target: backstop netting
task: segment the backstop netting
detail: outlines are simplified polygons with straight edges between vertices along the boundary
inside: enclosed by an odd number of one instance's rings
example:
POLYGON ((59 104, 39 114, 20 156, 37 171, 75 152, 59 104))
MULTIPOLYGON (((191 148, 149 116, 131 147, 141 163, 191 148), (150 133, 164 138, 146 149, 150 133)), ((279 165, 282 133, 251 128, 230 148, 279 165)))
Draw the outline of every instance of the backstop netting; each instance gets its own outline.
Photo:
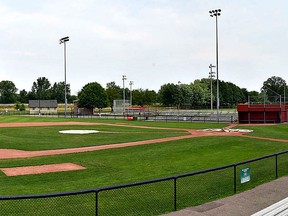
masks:
POLYGON ((113 112, 116 113, 124 113, 126 108, 129 108, 131 106, 130 101, 131 100, 113 100, 113 112))

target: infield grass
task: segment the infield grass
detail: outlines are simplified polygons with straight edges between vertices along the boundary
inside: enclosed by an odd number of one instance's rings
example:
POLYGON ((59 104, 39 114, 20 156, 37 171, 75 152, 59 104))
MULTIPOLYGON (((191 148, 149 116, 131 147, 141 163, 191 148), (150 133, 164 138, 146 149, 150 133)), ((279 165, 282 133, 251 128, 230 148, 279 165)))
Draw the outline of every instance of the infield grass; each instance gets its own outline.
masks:
POLYGON ((288 128, 288 124, 274 124, 276 125, 272 125, 260 126, 262 125, 256 126, 237 126, 237 128, 243 128, 251 130, 254 132, 246 134, 249 136, 250 135, 263 137, 270 138, 283 139, 288 140, 288 132, 287 134, 288 128))
POLYGON ((139 141, 145 140, 179 136, 184 135, 188 135, 189 133, 185 131, 173 130, 164 130, 144 128, 123 127, 115 126, 96 125, 94 126, 74 126, 32 127, 1 128, 0 129, 0 148, 24 150, 44 150, 70 148, 93 146, 139 141), (58 132, 62 130, 98 130, 100 133, 90 134, 62 134, 58 132))

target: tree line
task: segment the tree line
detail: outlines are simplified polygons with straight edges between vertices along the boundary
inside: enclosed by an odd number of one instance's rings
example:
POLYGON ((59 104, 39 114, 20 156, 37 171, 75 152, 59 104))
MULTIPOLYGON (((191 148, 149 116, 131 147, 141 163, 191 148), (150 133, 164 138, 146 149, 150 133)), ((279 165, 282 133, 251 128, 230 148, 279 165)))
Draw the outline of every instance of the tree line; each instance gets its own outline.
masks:
MULTIPOLYGON (((25 89, 21 90, 17 94, 18 90, 15 85, 12 81, 4 80, 0 82, 0 103, 3 104, 12 104, 17 102, 24 103, 28 103, 29 100, 50 100, 55 99, 60 102, 64 102, 65 101, 64 90, 65 86, 64 82, 55 83, 52 85, 48 79, 44 77, 40 77, 35 81, 34 81, 32 85, 31 90, 27 92, 25 89)), ((66 85, 67 91, 67 97, 68 97, 70 101, 77 97, 75 96, 71 96, 70 91, 70 84, 66 85)))
MULTIPOLYGON (((124 89, 116 84, 114 81, 107 83, 105 88, 95 81, 87 84, 79 91, 77 95, 71 95, 70 85, 66 84, 67 99, 70 104, 77 99, 80 106, 88 108, 102 108, 110 106, 113 109, 113 100, 123 100, 123 93, 128 101, 132 95, 132 105, 143 106, 158 104, 165 106, 183 108, 208 108, 211 104, 211 95, 214 108, 216 105, 216 97, 217 85, 216 80, 207 78, 202 78, 188 84, 183 84, 179 82, 178 84, 168 83, 161 86, 158 92, 147 89, 133 89, 131 93, 128 87, 124 89)), ((285 80, 280 77, 272 76, 262 83, 263 85, 259 92, 255 91, 249 91, 245 88, 241 88, 232 83, 219 80, 219 90, 220 107, 234 107, 238 104, 247 102, 260 103, 279 102, 281 99, 285 101, 285 94, 287 89, 285 80)), ((18 91, 15 85, 12 81, 4 80, 0 82, 0 104, 26 103, 30 100, 50 100, 55 99, 60 103, 65 103, 64 91, 65 87, 65 82, 56 82, 52 85, 46 77, 40 77, 33 83, 30 91, 22 90, 18 91)))

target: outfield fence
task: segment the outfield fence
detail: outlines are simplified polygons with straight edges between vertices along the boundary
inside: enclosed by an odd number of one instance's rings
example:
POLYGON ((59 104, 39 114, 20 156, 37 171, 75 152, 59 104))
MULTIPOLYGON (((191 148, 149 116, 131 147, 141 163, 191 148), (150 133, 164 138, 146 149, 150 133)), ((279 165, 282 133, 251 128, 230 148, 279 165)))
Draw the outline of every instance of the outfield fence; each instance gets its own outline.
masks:
POLYGON ((277 153, 237 163, 205 170, 163 178, 129 184, 120 185, 73 192, 38 195, 0 197, 0 215, 94 215, 98 216, 107 215, 158 215, 188 207, 197 205, 241 192, 282 176, 288 175, 288 151, 277 153))
POLYGON ((34 114, 30 114, 26 111, 10 111, 6 113, 0 113, 0 115, 13 116, 18 115, 39 117, 64 118, 74 118, 99 119, 122 120, 132 120, 130 119, 138 120, 147 121, 170 122, 214 122, 233 123, 237 122, 238 117, 236 112, 219 112, 201 111, 179 112, 180 113, 174 112, 154 112, 132 113, 96 113, 92 115, 88 114, 75 114, 72 112, 66 112, 66 116, 64 112, 58 112, 57 114, 49 113, 34 114))

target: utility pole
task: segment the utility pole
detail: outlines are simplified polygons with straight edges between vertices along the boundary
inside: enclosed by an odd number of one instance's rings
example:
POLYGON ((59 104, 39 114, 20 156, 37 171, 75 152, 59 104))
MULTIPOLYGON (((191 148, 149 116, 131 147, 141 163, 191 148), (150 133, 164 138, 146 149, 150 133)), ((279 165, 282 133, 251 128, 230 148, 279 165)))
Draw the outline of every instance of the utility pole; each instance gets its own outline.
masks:
POLYGON ((212 68, 217 66, 213 66, 211 63, 209 66, 210 70, 209 74, 210 82, 210 86, 211 84, 210 89, 211 103, 211 112, 213 109, 213 93, 212 88, 213 84, 212 86, 212 81, 215 76, 214 74, 216 73, 212 71, 212 68))
POLYGON ((127 79, 126 75, 122 75, 123 85, 123 115, 125 115, 125 80, 127 79))

